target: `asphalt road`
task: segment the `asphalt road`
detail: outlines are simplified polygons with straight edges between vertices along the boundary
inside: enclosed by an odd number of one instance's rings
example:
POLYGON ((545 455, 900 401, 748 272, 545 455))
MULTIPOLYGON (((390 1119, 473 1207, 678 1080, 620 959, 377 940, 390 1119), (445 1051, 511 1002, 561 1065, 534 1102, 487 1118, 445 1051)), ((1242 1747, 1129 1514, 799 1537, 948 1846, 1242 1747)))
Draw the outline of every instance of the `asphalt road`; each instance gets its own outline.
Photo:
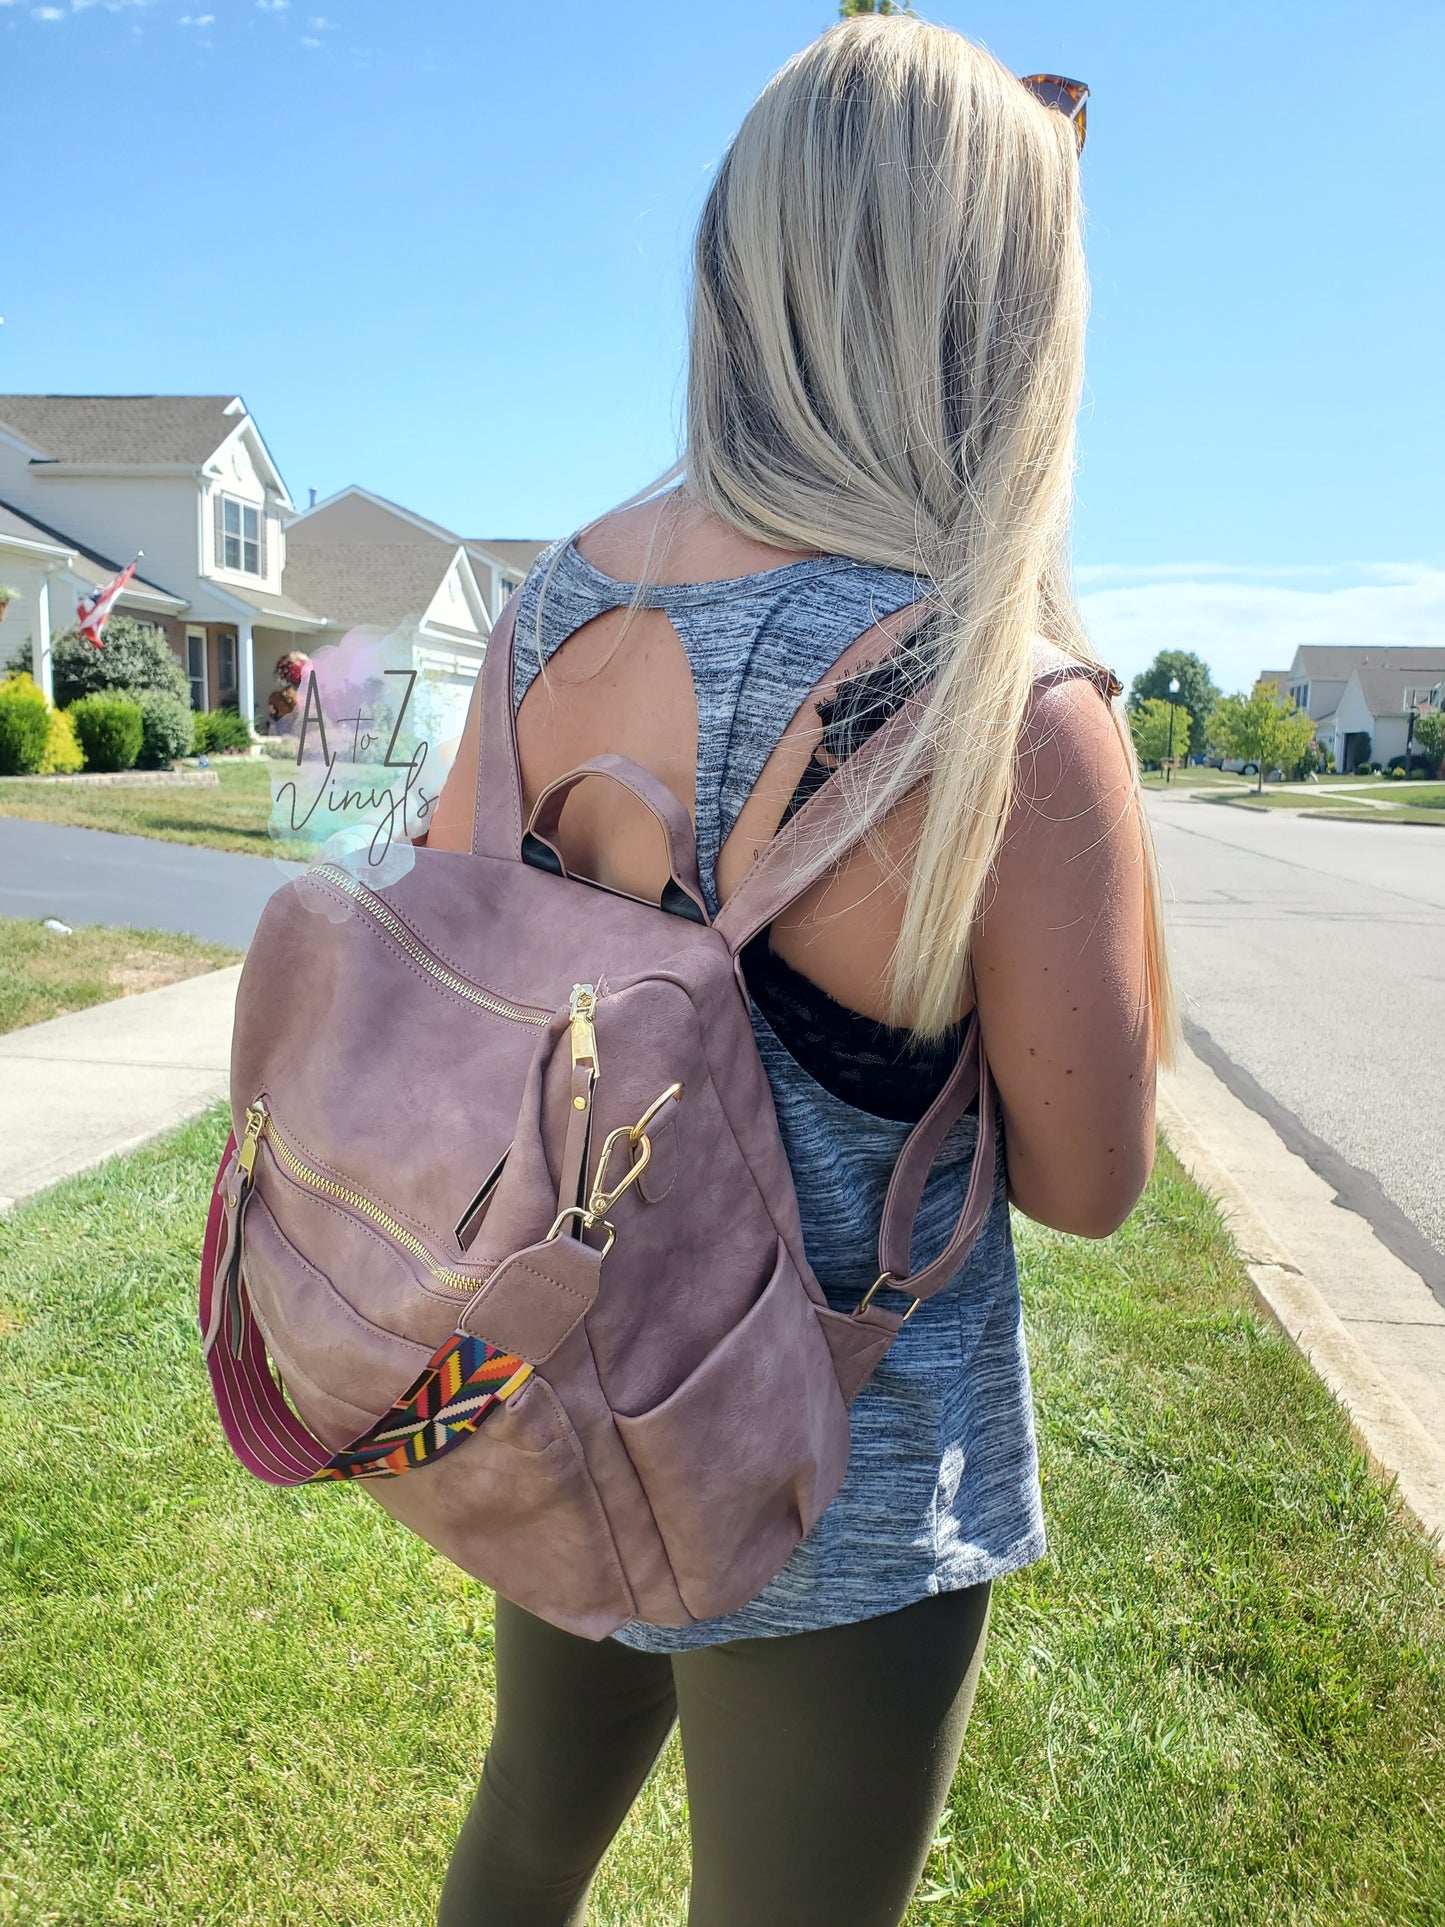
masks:
POLYGON ((248 945, 267 897, 291 874, 273 859, 25 819, 0 818, 0 915, 18 918, 54 917, 72 925, 105 924, 171 931, 244 949, 248 945))
POLYGON ((1331 822, 1222 806, 1182 791, 1149 793, 1148 805, 1164 880, 1172 954, 1188 1036, 1196 1051, 1302 1155, 1445 1300, 1445 1112, 1440 1081, 1445 1022, 1445 833, 1430 825, 1331 822))

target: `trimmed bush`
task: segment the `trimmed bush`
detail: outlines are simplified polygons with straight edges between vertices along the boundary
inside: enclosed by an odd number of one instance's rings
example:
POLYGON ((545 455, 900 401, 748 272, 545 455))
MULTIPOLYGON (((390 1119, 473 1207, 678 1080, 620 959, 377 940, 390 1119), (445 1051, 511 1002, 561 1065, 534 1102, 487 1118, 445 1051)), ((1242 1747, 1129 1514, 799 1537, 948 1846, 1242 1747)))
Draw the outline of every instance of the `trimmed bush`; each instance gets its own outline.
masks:
POLYGON ((21 673, 0 684, 0 775, 38 774, 44 757, 49 727, 49 710, 44 695, 29 675, 21 673))
POLYGON ((97 694, 82 698, 69 706, 68 710, 88 768, 97 771, 119 771, 133 768, 140 752, 143 736, 142 712, 137 701, 123 696, 97 694))
POLYGON ((236 708, 224 707, 194 716, 194 747, 197 753, 213 754, 248 750, 253 739, 236 708))
POLYGON ((1389 776, 1392 780, 1404 780, 1405 776, 1405 771, 1402 765, 1398 763, 1394 763, 1390 767, 1388 772, 1389 776))
POLYGON ((189 702, 189 680, 163 633, 132 617, 114 614, 105 625, 103 648, 97 649, 73 627, 54 638, 52 655, 55 702, 64 709, 84 695, 119 692, 131 695, 142 689, 164 689, 189 702))
POLYGON ((142 741, 138 762, 139 767, 151 769, 167 769, 178 759, 191 753, 194 740, 193 712, 179 696, 168 690, 148 689, 135 692, 134 698, 142 715, 142 741))
POLYGON ((43 758, 38 773, 43 775, 78 773, 84 766, 84 756, 77 740, 73 722, 69 713, 51 707, 48 713, 48 734, 43 758))

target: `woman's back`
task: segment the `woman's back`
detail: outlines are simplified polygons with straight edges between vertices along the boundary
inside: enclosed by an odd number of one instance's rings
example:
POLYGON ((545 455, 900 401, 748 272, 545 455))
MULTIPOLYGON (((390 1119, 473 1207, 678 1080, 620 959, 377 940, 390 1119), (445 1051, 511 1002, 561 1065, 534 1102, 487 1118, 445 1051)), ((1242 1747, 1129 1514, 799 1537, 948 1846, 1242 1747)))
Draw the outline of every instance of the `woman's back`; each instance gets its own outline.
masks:
MULTIPOLYGON (((717 530, 683 507, 660 570, 654 554, 642 608, 627 609, 647 560, 648 525, 606 525, 539 557, 518 599, 516 684, 519 750, 529 800, 565 771, 601 752, 623 753, 657 773, 694 812, 703 891, 714 912, 781 819, 824 733, 818 706, 842 681, 888 655, 929 585, 907 574, 825 555, 787 556, 717 530)), ((740 1613, 681 1632, 634 1626, 619 1637, 656 1651, 848 1622, 928 1595, 994 1578, 1039 1556, 1043 1544, 1031 1410, 1003 1159, 987 1217, 967 1265, 943 1292, 921 1307, 852 1409, 853 1452, 844 1488, 777 1579, 740 1613)), ((886 964, 898 932, 908 821, 898 820, 772 927, 771 946, 799 995, 772 1024, 755 994, 752 1020, 798 1192, 808 1255, 832 1303, 849 1310, 874 1281, 879 1215, 892 1164, 926 1102, 894 1104, 900 1080, 881 1062, 868 1085, 840 1083, 826 1057, 805 1069, 796 1016, 860 1013, 894 1067, 909 1040, 876 1020, 886 1008, 886 964)), ((570 868, 633 894, 655 897, 667 873, 648 819, 629 819, 613 785, 582 784, 561 823, 570 868)), ((915 1252, 921 1260, 944 1243, 968 1186, 977 1121, 968 1115, 943 1144, 918 1217, 915 1252)), ((946 1074, 957 1033, 914 1052, 914 1075, 946 1074)))

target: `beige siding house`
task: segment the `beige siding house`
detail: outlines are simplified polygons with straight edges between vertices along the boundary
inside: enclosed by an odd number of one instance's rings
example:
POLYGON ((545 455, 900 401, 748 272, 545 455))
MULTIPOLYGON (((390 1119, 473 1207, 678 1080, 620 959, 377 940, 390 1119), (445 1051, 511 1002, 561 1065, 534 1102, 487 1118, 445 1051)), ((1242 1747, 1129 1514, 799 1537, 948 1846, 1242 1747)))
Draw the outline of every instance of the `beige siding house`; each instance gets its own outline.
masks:
POLYGON ((364 489, 350 488, 299 515, 263 437, 240 396, 0 395, 0 581, 18 591, 0 636, 0 658, 26 650, 37 681, 51 692, 51 636, 74 622, 76 601, 143 551, 141 567, 116 606, 162 629, 189 677, 194 708, 232 704, 263 729, 276 658, 295 649, 308 653, 358 627, 409 631, 414 664, 468 688, 475 677, 495 613, 543 542, 466 540, 364 489))

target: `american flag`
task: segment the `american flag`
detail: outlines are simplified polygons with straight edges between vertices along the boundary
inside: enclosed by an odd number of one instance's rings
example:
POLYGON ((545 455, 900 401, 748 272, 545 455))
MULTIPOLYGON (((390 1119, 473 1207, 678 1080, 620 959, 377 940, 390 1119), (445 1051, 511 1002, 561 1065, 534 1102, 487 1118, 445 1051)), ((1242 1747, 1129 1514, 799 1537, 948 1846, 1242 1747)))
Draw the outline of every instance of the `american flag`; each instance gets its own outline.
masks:
POLYGON ((98 651, 103 647, 103 631, 114 604, 135 572, 137 564, 134 560, 109 583, 91 593, 77 605, 78 629, 98 651))

